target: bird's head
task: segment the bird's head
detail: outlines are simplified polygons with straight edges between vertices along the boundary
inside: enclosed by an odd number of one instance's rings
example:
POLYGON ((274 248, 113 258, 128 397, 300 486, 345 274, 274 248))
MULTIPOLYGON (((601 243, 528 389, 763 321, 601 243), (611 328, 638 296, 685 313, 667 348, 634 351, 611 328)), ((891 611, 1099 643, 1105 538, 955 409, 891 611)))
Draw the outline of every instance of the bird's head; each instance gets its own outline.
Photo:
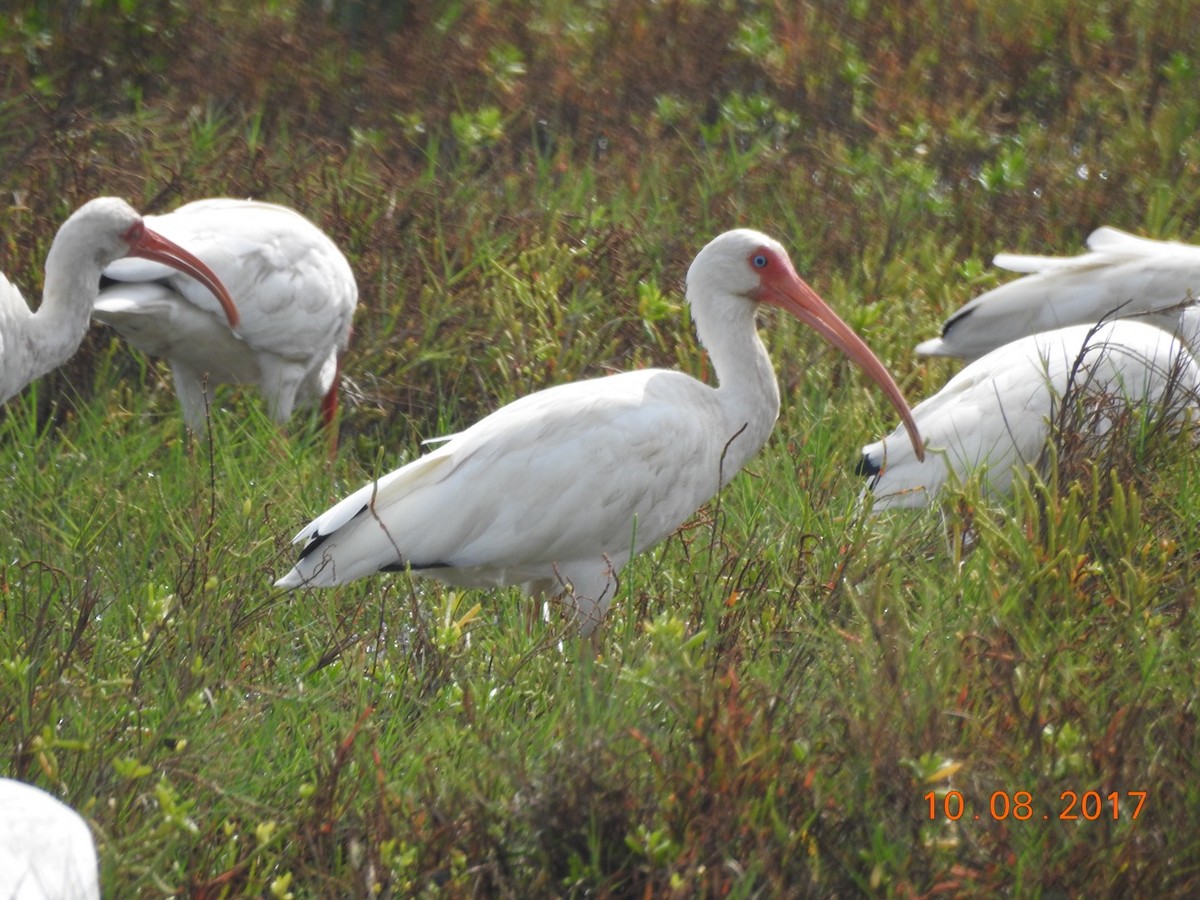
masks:
POLYGON ((750 229, 736 229, 724 233, 711 241, 698 253, 688 271, 687 279, 689 290, 694 286, 702 285, 709 291, 759 302, 763 300, 761 293, 765 286, 789 275, 798 279, 786 252, 781 244, 764 234, 750 229))
POLYGON ((130 246, 124 235, 136 223, 141 221, 141 217, 131 206, 121 199, 112 197, 100 197, 92 200, 79 207, 60 227, 56 236, 56 242, 80 247, 76 252, 85 257, 88 262, 102 269, 113 261, 129 254, 130 246))
POLYGON ((748 229, 735 229, 718 236, 699 252, 688 272, 688 292, 701 285, 710 296, 723 295, 779 307, 807 324, 845 354, 876 382, 898 411, 908 431, 918 458, 924 459, 924 446, 906 401, 886 368, 861 339, 796 272, 786 251, 780 243, 762 233, 748 229))
POLYGON ((80 207, 61 227, 56 243, 63 238, 89 252, 100 270, 120 258, 132 256, 159 262, 186 274, 203 284, 219 301, 231 328, 236 328, 240 320, 237 308, 225 287, 213 271, 195 255, 147 227, 141 215, 122 199, 111 197, 100 197, 92 200, 80 207))

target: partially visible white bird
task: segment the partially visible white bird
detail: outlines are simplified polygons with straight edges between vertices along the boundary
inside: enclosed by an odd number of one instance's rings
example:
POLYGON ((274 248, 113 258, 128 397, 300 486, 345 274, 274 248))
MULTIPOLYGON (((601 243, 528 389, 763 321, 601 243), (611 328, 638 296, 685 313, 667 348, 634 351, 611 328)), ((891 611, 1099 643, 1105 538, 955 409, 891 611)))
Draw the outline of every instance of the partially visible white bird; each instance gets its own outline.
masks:
POLYGON ((91 832, 83 818, 71 808, 49 794, 29 784, 0 777, 0 897, 4 900, 99 900, 99 872, 96 852, 91 832))
POLYGON ((961 483, 971 476, 979 476, 985 488, 997 496, 1009 492, 1014 476, 1041 458, 1060 404, 1067 395, 1088 405, 1081 422, 1100 437, 1112 427, 1112 415, 1132 404, 1143 404, 1158 415, 1177 415, 1188 409, 1195 413, 1200 392, 1200 365, 1182 342, 1163 329, 1142 322, 1124 319, 1098 325, 1080 325, 1047 331, 1011 342, 982 356, 962 369, 936 394, 914 407, 913 416, 927 445, 926 460, 915 459, 898 431, 864 448, 857 472, 870 478, 864 494, 873 493, 873 510, 923 506, 935 502, 946 483, 961 483))
POLYGON ((0 403, 8 400, 28 384, 63 363, 76 351, 86 333, 104 267, 126 255, 186 273, 198 281, 195 301, 220 312, 227 327, 238 327, 238 310, 217 276, 199 259, 150 227, 132 207, 118 198, 96 198, 82 206, 59 227, 46 258, 43 300, 36 313, 31 312, 16 287, 0 275, 0 403))
POLYGON ((561 598, 574 609, 581 632, 592 633, 613 601, 617 575, 632 556, 662 541, 728 482, 768 439, 779 412, 780 394, 772 364, 756 331, 755 314, 763 303, 780 307, 808 324, 863 368, 880 386, 906 422, 917 457, 922 445, 900 391, 870 350, 798 276, 781 244, 754 230, 734 230, 717 237, 699 252, 687 275, 687 295, 696 331, 711 358, 720 386, 713 388, 677 371, 649 369, 561 385, 524 397, 502 408, 419 459, 367 485, 314 520, 293 539, 304 546, 295 567, 277 582, 279 587, 332 586, 379 572, 406 570, 462 587, 481 588, 518 584, 535 597, 561 598))
POLYGON ((1138 316, 1175 332, 1181 307, 1200 295, 1200 246, 1141 238, 1106 226, 1094 231, 1087 240, 1089 252, 1074 257, 998 254, 994 261, 997 266, 1027 275, 985 293, 966 304, 945 322, 941 337, 923 342, 915 348, 918 354, 973 359, 1021 337, 1076 324, 1089 324, 1118 317, 1138 316))
POLYGON ((146 217, 147 224, 204 260, 237 298, 242 321, 235 336, 193 279, 145 261, 121 260, 104 269, 105 282, 92 315, 112 327, 140 351, 169 360, 186 423, 197 432, 204 426, 204 385, 243 383, 259 385, 272 419, 286 423, 297 404, 320 402, 326 423, 332 421, 337 405, 339 354, 347 348, 358 291, 350 264, 330 238, 298 212, 275 204, 231 199, 207 199, 187 204, 170 213, 146 217))

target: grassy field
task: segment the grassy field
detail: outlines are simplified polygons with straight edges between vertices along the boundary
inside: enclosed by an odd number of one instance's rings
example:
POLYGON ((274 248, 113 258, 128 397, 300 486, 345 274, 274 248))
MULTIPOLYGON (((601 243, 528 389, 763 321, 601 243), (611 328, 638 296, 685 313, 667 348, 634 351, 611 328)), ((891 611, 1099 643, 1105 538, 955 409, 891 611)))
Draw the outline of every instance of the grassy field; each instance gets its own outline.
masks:
POLYGON ((340 453, 331 462, 313 412, 279 432, 252 391, 219 393, 207 442, 185 434, 167 370, 96 327, 75 359, 10 402, 0 414, 0 770, 63 796, 95 827, 106 897, 1186 896, 1199 894, 1200 462, 1181 439, 1132 440, 1093 465, 1077 457, 999 506, 967 492, 928 512, 867 519, 858 511, 857 448, 896 424, 886 401, 812 333, 780 317, 762 323, 785 397, 775 437, 723 495, 656 551, 632 562, 597 646, 581 646, 552 624, 534 627, 517 591, 460 592, 391 575, 330 591, 283 594, 270 586, 290 566, 289 536, 334 499, 420 452, 419 445, 535 388, 652 363, 708 375, 683 307, 682 279, 693 254, 720 230, 748 224, 781 239, 801 271, 886 361, 913 402, 942 385, 956 367, 911 355, 948 312, 999 278, 988 263, 997 250, 1076 253, 1092 227, 1106 223, 1155 237, 1200 241, 1199 4, 1188 2, 729 2, 725 0, 361 3, 223 3, 27 0, 0 25, 0 270, 36 298, 46 251, 61 220, 89 197, 114 193, 153 213, 205 195, 252 196, 293 205, 323 226, 351 257, 363 295, 346 369, 340 453))

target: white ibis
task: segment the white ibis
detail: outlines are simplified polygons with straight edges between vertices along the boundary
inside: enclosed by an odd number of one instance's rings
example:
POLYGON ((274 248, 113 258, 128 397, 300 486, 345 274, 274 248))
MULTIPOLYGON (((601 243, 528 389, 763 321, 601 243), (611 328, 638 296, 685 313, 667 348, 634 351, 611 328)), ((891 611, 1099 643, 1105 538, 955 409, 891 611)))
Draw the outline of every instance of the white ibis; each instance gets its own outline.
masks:
POLYGON ((924 462, 912 454, 898 431, 864 448, 858 472, 871 478, 865 491, 874 494, 873 510, 922 506, 936 502, 943 485, 977 475, 994 496, 1008 492, 1015 474, 1026 464, 1037 463, 1047 443, 1056 409, 1067 395, 1091 404, 1082 422, 1094 433, 1103 436, 1112 426, 1113 407, 1143 404, 1160 416, 1177 414, 1188 408, 1195 412, 1200 384, 1200 367, 1186 346, 1165 330, 1143 322, 1123 319, 1098 325, 1076 325, 1021 338, 988 353, 963 368, 938 393, 915 406, 912 414, 928 446, 924 462))
POLYGON ((169 360, 186 423, 197 432, 204 426, 204 385, 243 383, 259 385, 272 419, 286 423, 297 404, 320 402, 327 423, 336 412, 338 360, 348 343, 358 290, 350 265, 331 239, 298 212, 274 204, 232 199, 209 199, 189 203, 170 213, 146 217, 147 224, 194 253, 216 272, 238 302, 242 322, 235 335, 192 279, 148 262, 124 259, 104 269, 105 282, 92 314, 143 352, 169 360))
POLYGON ((1170 330, 1178 331, 1180 307, 1200 295, 1200 247, 1180 243, 1139 238, 1107 226, 1095 230, 1086 241, 1090 252, 1073 257, 1000 254, 993 260, 997 266, 1027 275, 985 293, 965 305, 945 322, 941 337, 918 344, 916 353, 972 359, 1019 338, 1061 327, 1137 315, 1170 330))
POLYGON ((364 486, 313 521, 293 539, 304 546, 295 567, 276 584, 286 588, 340 584, 381 571, 406 570, 462 587, 481 588, 518 584, 535 597, 564 599, 584 634, 591 633, 606 613, 616 590, 616 576, 631 557, 666 538, 734 476, 768 439, 779 412, 780 396, 771 362, 756 330, 755 313, 762 304, 780 307, 809 325, 857 363, 880 385, 907 425, 917 456, 922 446, 899 388, 866 346, 796 273, 781 244, 753 230, 735 230, 717 237, 700 252, 687 273, 687 295, 698 337, 710 355, 719 384, 715 389, 677 371, 649 369, 561 385, 522 398, 489 415, 423 457, 364 486))
POLYGON ((59 229, 47 255, 43 300, 37 312, 32 313, 16 288, 0 275, 0 403, 9 399, 29 383, 61 364, 75 352, 86 333, 103 268, 123 256, 138 257, 188 274, 204 287, 196 293, 206 304, 219 309, 230 328, 238 325, 238 310, 217 276, 198 258, 151 228, 131 206, 117 198, 97 198, 81 206, 59 229))
POLYGON ((6 900, 100 900, 99 875, 96 851, 89 827, 79 814, 46 792, 25 783, 0 777, 0 896, 6 900))

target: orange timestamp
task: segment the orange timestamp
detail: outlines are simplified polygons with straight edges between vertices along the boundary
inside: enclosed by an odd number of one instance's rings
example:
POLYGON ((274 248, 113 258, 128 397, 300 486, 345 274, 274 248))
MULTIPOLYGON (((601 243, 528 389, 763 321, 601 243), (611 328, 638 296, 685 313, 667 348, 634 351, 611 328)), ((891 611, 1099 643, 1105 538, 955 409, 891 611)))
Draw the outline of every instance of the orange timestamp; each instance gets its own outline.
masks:
POLYGON ((1058 807, 1047 812, 1037 807, 1033 793, 1023 790, 1012 792, 997 790, 991 794, 985 811, 971 813, 961 791, 950 790, 942 794, 933 790, 923 795, 928 804, 928 819, 933 820, 940 818, 950 821, 990 819, 996 821, 1014 819, 1019 821, 1036 820, 1081 820, 1094 821, 1104 818, 1119 819, 1122 812, 1126 812, 1131 820, 1137 820, 1149 793, 1145 791, 1112 791, 1106 794, 1096 790, 1081 792, 1067 790, 1060 792, 1058 807))

